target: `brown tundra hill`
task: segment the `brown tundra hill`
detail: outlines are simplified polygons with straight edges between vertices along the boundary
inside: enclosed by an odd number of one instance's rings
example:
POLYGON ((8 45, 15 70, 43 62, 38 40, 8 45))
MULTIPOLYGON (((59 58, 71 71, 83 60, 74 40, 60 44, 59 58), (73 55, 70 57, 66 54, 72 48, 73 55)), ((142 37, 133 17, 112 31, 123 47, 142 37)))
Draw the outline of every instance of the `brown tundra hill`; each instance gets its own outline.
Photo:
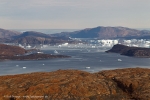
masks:
POLYGON ((14 75, 0 76, 0 100, 150 100, 150 69, 144 68, 125 68, 127 69, 122 69, 110 70, 102 71, 95 73, 90 73, 82 71, 76 70, 60 70, 52 72, 42 72, 30 73, 26 74, 14 75))
POLYGON ((28 51, 20 47, 11 45, 1 44, 0 45, 0 56, 13 56, 18 54, 19 55, 24 54, 28 51))

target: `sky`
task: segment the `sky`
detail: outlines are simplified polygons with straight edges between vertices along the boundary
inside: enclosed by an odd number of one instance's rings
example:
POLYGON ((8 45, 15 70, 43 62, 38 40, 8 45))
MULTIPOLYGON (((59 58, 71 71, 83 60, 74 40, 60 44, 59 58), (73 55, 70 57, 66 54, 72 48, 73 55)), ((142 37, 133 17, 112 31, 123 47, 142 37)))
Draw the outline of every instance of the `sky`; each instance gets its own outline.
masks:
POLYGON ((150 0, 0 0, 0 28, 9 29, 77 29, 90 28, 100 26, 113 26, 111 27, 119 26, 133 28, 150 28, 150 0))

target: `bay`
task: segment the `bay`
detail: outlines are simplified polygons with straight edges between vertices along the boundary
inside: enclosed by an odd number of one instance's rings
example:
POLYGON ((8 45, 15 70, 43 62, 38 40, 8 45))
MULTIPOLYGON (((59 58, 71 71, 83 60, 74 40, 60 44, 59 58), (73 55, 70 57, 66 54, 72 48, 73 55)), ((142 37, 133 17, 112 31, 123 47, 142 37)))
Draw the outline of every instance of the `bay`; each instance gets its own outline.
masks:
POLYGON ((72 69, 85 71, 93 73, 96 72, 103 70, 117 69, 120 68, 134 68, 136 67, 149 68, 150 63, 150 59, 148 58, 138 58, 125 56, 114 53, 105 53, 106 49, 107 50, 111 48, 98 47, 94 48, 93 49, 91 45, 85 46, 84 45, 80 46, 75 46, 71 45, 73 46, 58 47, 60 46, 48 46, 44 48, 41 48, 41 51, 48 54, 55 54, 54 51, 57 50, 58 54, 72 56, 69 58, 60 58, 52 59, 40 60, 20 61, 1 61, 0 64, 0 75, 8 75, 19 74, 35 72, 49 72, 59 70, 65 70, 72 69))

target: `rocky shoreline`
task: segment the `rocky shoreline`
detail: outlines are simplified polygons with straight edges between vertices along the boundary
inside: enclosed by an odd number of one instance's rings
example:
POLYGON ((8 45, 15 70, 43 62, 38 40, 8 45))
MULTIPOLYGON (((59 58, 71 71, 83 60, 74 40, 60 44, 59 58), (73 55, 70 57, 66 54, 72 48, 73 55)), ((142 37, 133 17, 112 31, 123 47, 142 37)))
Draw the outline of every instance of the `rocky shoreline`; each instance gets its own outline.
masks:
POLYGON ((14 75, 0 76, 0 99, 3 100, 35 100, 149 100, 150 98, 150 69, 144 68, 128 68, 124 69, 108 70, 98 72, 96 73, 90 73, 82 71, 76 70, 60 70, 52 72, 40 72, 24 74, 14 75))
POLYGON ((38 53, 38 50, 34 49, 30 50, 26 50, 20 47, 16 46, 1 44, 0 45, 0 59, 1 61, 6 60, 40 60, 44 59, 59 58, 66 58, 71 56, 61 55, 55 55, 40 53, 38 53), (30 53, 27 55, 25 54, 30 53), (32 53, 33 52, 35 53, 32 53))
POLYGON ((135 47, 131 47, 119 44, 114 45, 110 50, 106 51, 108 53, 118 53, 122 55, 133 57, 149 58, 150 58, 150 48, 135 47))
POLYGON ((23 56, 0 56, 0 58, 1 62, 3 60, 41 60, 46 59, 59 58, 67 58, 71 56, 60 55, 56 55, 46 54, 42 54, 34 53, 36 54, 32 54, 23 56))

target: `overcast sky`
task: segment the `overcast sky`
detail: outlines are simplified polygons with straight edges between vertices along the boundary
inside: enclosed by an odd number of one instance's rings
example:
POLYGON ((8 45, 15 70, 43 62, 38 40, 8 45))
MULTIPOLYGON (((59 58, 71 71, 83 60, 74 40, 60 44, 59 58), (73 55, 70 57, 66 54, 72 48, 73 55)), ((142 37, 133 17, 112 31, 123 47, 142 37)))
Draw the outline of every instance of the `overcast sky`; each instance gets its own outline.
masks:
POLYGON ((0 28, 9 29, 79 29, 95 27, 100 26, 120 26, 132 28, 150 28, 150 0, 0 0, 0 28))

